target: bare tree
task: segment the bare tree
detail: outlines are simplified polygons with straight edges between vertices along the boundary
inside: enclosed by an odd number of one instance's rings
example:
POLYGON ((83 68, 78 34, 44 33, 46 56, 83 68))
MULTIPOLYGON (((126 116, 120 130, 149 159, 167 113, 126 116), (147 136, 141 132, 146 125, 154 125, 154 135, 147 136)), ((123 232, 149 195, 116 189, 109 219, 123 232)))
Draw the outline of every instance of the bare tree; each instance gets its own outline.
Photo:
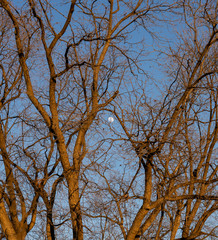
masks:
POLYGON ((14 134, 11 131, 16 123, 19 121, 16 116, 16 112, 11 111, 16 102, 21 95, 23 86, 21 79, 22 79, 22 70, 18 63, 17 53, 14 50, 15 45, 9 40, 13 29, 12 25, 8 23, 9 18, 4 15, 1 8, 1 36, 0 40, 1 56, 0 62, 1 78, 0 90, 1 92, 0 108, 1 112, 0 123, 0 135, 1 163, 0 206, 0 222, 2 231, 1 234, 1 239, 5 238, 10 239, 24 239, 27 234, 34 226, 36 217, 36 208, 39 196, 36 192, 31 193, 27 201, 26 200, 27 196, 26 185, 22 186, 19 182, 21 179, 19 175, 16 171, 16 158, 12 149, 15 142, 14 134))
MULTIPOLYGON (((72 223, 73 239, 83 240, 83 230, 81 200, 86 184, 80 185, 81 166, 87 153, 86 135, 91 132, 93 123, 98 121, 98 113, 111 104, 118 95, 120 86, 127 72, 133 72, 138 68, 137 61, 141 49, 131 54, 131 46, 128 42, 138 25, 149 30, 149 25, 161 18, 160 14, 166 12, 171 6, 165 3, 149 1, 104 1, 100 4, 96 1, 80 1, 72 0, 66 5, 45 0, 27 0, 21 5, 13 1, 1 0, 0 5, 3 17, 8 21, 6 27, 11 26, 10 39, 14 47, 7 55, 10 61, 14 60, 19 78, 14 78, 14 87, 19 98, 17 102, 17 120, 12 129, 16 134, 13 144, 14 158, 7 157, 8 168, 10 168, 11 188, 17 184, 17 190, 21 185, 14 176, 14 172, 21 174, 21 179, 25 179, 26 186, 35 194, 30 213, 39 216, 41 211, 46 211, 47 239, 55 239, 55 229, 68 222, 68 217, 72 223), (58 210, 58 203, 56 199, 60 198, 61 192, 56 190, 63 187, 63 193, 68 196, 64 207, 69 210, 60 221, 55 215, 58 210), (23 95, 19 97, 20 89, 18 84, 21 79, 25 85, 23 95), (45 209, 40 204, 36 207, 39 195, 43 200, 45 209), (56 23, 59 16, 61 18, 60 22, 56 23)), ((26 218, 10 217, 10 200, 13 204, 13 212, 17 209, 15 205, 17 196, 21 197, 22 193, 15 191, 7 202, 7 196, 3 194, 1 204, 5 214, 1 214, 1 223, 3 232, 7 239, 23 239, 31 228, 26 229, 28 216, 24 213, 26 218), (19 231, 23 232, 23 236, 19 237, 19 231), (19 224, 24 221, 24 225, 19 224)), ((10 147, 2 131, 2 156, 6 157, 6 150, 9 154, 10 147)), ((11 130, 5 128, 5 133, 11 130)), ((131 232, 127 238, 131 239, 131 232)), ((34 219, 30 224, 34 225, 34 219)), ((26 202, 22 199, 22 203, 26 202)))
POLYGON ((0 56, 1 79, 1 118, 0 139, 1 159, 0 212, 1 238, 12 239, 24 239, 30 236, 51 239, 68 238, 72 230, 74 240, 91 239, 205 239, 216 235, 216 228, 210 225, 217 207, 215 192, 217 177, 216 159, 218 123, 217 88, 217 1, 177 1, 174 5, 163 1, 70 1, 66 3, 43 0, 28 0, 19 5, 16 1, 0 0, 1 17, 0 56), (176 9, 182 23, 178 39, 166 54, 164 61, 166 72, 166 81, 158 86, 161 90, 159 98, 152 97, 147 88, 149 80, 140 61, 144 60, 146 50, 142 42, 137 43, 134 37, 137 29, 145 31, 155 38, 153 28, 156 23, 165 22, 165 14, 174 14, 176 9), (107 114, 112 114, 116 121, 112 123, 105 122, 107 114))
POLYGON ((211 1, 202 2, 188 1, 181 1, 183 12, 184 25, 182 26, 184 31, 180 31, 178 47, 171 48, 171 52, 168 53, 169 65, 169 79, 175 78, 170 82, 166 82, 166 89, 162 94, 160 99, 152 99, 146 92, 146 88, 142 89, 143 84, 133 82, 132 89, 128 85, 128 94, 123 99, 120 95, 115 101, 112 108, 105 109, 115 116, 120 125, 111 126, 110 131, 115 134, 105 139, 106 131, 102 137, 106 149, 96 155, 101 156, 99 165, 93 163, 89 172, 96 172, 99 177, 97 181, 93 181, 92 189, 98 189, 98 198, 92 198, 86 214, 102 221, 105 225, 105 236, 112 239, 194 239, 203 239, 216 236, 216 226, 214 218, 214 214, 217 209, 217 198, 215 191, 217 180, 217 168, 215 164, 217 149, 218 120, 217 116, 217 32, 217 2, 211 1), (118 147, 119 154, 112 152, 118 147), (114 146, 112 151, 108 143, 114 146), (101 159, 104 153, 104 161, 101 159), (120 145, 116 144, 117 140, 120 145))

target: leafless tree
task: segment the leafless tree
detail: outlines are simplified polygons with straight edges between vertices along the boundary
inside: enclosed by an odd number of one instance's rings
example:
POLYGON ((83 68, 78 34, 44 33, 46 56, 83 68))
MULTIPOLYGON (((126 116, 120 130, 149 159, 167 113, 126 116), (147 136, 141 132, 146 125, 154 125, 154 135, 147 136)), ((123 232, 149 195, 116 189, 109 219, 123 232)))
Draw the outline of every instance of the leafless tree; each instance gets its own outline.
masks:
MULTIPOLYGON (((86 214, 104 223, 105 239, 153 239, 203 239, 215 237, 217 226, 214 219, 214 214, 217 209, 217 198, 215 191, 217 180, 217 167, 214 163, 217 159, 217 137, 218 133, 217 82, 217 13, 218 3, 213 1, 200 2, 190 1, 181 1, 184 23, 179 34, 178 46, 171 48, 167 55, 168 63, 165 58, 165 64, 168 68, 168 78, 173 80, 166 82, 160 87, 162 91, 160 99, 150 97, 141 83, 133 82, 132 87, 128 86, 128 93, 125 97, 119 96, 112 105, 113 107, 105 109, 113 114, 119 124, 109 128, 114 137, 103 134, 102 139, 106 148, 97 154, 96 159, 100 156, 98 164, 94 163, 90 166, 90 173, 86 175, 91 179, 91 173, 95 172, 100 177, 92 182, 91 189, 98 189, 98 197, 92 196, 86 214), (113 151, 117 148, 119 153, 113 151)), ((102 232, 101 227, 95 231, 102 232)))
MULTIPOLYGON (((11 85, 10 92, 15 91, 13 97, 8 96, 6 109, 9 109, 9 104, 16 96, 16 121, 10 120, 10 124, 6 126, 6 122, 14 115, 6 114, 1 135, 1 151, 4 162, 7 166, 6 181, 2 181, 1 202, 1 211, 0 220, 4 236, 8 239, 24 239, 29 230, 33 227, 39 216, 45 216, 47 239, 55 239, 55 229, 61 226, 66 226, 71 220, 73 233, 73 239, 83 240, 83 228, 81 203, 87 183, 83 178, 80 185, 81 166, 88 151, 86 138, 92 131, 93 124, 98 122, 98 115, 101 111, 112 103, 119 93, 119 89, 128 72, 134 73, 135 69, 139 69, 137 62, 142 49, 137 50, 132 54, 130 40, 136 28, 140 27, 149 31, 149 27, 162 18, 162 14, 174 6, 164 2, 144 1, 101 1, 80 1, 72 0, 66 4, 44 0, 31 0, 25 1, 21 4, 15 1, 1 0, 0 3, 2 18, 6 19, 5 28, 9 30, 10 43, 14 48, 7 48, 8 52, 5 59, 17 66, 11 75, 12 66, 2 67, 3 84, 5 88, 4 103, 8 91, 11 85), (62 209, 66 209, 62 217, 56 216, 61 204, 57 201, 64 193, 65 197, 63 201, 62 209), (16 214, 17 208, 17 199, 21 200, 22 218, 16 214), (30 206, 28 212, 25 207, 27 201, 30 206), (9 143, 8 133, 13 140, 9 143), (37 204, 39 197, 44 201, 37 204), (29 216, 32 216, 32 220, 29 224, 29 216), (7 78, 11 83, 7 85, 7 78), (8 188, 6 193, 4 187, 8 188), (21 95, 21 86, 23 91, 21 95)), ((131 230, 127 238, 131 239, 131 230)), ((2 35, 5 42, 9 40, 2 35)))

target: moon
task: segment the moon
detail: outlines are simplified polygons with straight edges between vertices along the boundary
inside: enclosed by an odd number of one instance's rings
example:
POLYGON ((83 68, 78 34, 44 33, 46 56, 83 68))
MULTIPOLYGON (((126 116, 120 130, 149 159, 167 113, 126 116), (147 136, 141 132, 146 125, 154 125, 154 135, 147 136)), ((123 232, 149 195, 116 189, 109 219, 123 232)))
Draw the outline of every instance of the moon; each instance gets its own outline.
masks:
POLYGON ((114 120, 114 118, 112 117, 108 117, 108 120, 111 124, 114 120))

